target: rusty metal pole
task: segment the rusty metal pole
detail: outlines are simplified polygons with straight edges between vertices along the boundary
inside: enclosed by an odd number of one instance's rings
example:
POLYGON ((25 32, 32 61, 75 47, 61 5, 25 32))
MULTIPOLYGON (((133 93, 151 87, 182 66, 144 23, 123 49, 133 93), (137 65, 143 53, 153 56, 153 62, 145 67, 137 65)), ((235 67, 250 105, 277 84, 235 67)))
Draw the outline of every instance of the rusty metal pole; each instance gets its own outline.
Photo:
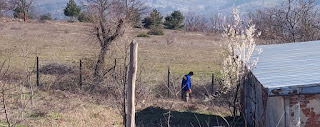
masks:
POLYGON ((128 82, 129 83, 127 88, 127 103, 128 109, 127 116, 126 127, 135 127, 135 85, 137 69, 138 55, 138 43, 137 43, 133 41, 130 46, 130 63, 128 79, 129 79, 128 82))

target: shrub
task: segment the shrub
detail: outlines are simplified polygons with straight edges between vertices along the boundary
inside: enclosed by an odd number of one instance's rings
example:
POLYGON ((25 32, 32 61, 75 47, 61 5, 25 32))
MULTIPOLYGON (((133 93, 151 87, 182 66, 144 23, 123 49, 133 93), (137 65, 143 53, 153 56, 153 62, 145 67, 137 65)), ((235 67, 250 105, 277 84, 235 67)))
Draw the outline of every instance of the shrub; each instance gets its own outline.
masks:
POLYGON ((90 22, 90 19, 88 15, 85 11, 82 11, 78 17, 78 20, 81 22, 90 22))
POLYGON ((147 34, 145 33, 141 33, 136 36, 138 37, 151 37, 147 34))
POLYGON ((147 17, 142 20, 143 27, 147 28, 151 28, 150 27, 152 24, 152 19, 149 17, 147 17))
POLYGON ((74 66, 65 65, 65 64, 54 63, 50 63, 50 64, 45 65, 40 68, 39 71, 39 72, 43 74, 58 75, 62 75, 72 73, 74 73, 76 70, 74 66))
POLYGON ((162 29, 158 28, 151 28, 151 30, 146 34, 153 35, 164 35, 164 33, 162 29))
POLYGON ((51 13, 48 13, 40 16, 40 21, 51 20, 52 20, 51 13))

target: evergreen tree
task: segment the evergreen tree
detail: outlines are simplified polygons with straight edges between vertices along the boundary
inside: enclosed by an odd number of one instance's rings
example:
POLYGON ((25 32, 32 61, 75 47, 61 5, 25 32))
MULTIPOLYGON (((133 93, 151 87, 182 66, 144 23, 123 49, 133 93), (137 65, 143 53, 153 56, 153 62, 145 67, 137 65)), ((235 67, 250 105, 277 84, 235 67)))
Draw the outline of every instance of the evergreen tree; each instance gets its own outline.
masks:
POLYGON ((146 28, 150 28, 152 27, 157 28, 161 28, 162 21, 163 17, 162 17, 160 12, 155 9, 150 13, 150 16, 145 18, 143 21, 144 27, 146 28))
POLYGON ((69 0, 69 2, 67 4, 66 8, 64 10, 64 15, 71 17, 72 22, 74 18, 75 17, 79 16, 81 10, 79 6, 77 6, 74 0, 69 0))
POLYGON ((144 27, 146 28, 150 28, 151 24, 152 26, 152 21, 150 17, 145 17, 142 22, 144 27))
POLYGON ((171 15, 166 17, 165 20, 164 24, 167 29, 178 29, 184 27, 184 25, 182 25, 184 18, 183 14, 179 11, 174 11, 171 15))

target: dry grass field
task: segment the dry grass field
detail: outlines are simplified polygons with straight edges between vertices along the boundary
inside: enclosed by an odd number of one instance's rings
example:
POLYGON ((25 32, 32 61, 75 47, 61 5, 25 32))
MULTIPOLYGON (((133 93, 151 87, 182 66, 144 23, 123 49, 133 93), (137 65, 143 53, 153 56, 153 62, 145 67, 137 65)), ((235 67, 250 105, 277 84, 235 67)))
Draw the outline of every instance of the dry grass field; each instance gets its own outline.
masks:
MULTIPOLYGON (((152 36, 149 38, 136 38, 139 33, 148 32, 144 29, 128 29, 123 37, 113 44, 112 48, 108 51, 106 67, 111 67, 115 58, 122 64, 127 50, 127 46, 133 39, 139 43, 139 66, 138 70, 139 74, 140 82, 146 85, 163 85, 166 81, 167 71, 168 65, 171 68, 172 80, 179 88, 180 77, 190 71, 194 71, 193 86, 204 86, 210 83, 212 73, 219 77, 219 71, 221 67, 221 55, 223 44, 220 40, 219 35, 207 35, 203 33, 165 30, 165 36, 152 36)), ((50 21, 43 23, 36 21, 30 21, 26 23, 4 19, 0 19, 0 63, 7 59, 6 66, 10 66, 11 71, 23 76, 27 69, 34 71, 36 56, 40 57, 40 66, 46 65, 52 63, 58 63, 77 66, 80 59, 92 61, 85 62, 86 66, 92 66, 99 51, 99 46, 96 42, 92 29, 91 24, 50 21)), ((83 92, 82 95, 68 91, 50 90, 48 91, 37 91, 33 99, 33 107, 29 104, 25 110, 29 110, 23 115, 24 120, 15 122, 28 126, 122 126, 122 120, 119 109, 111 107, 108 102, 100 101, 83 92)), ((208 106, 195 101, 190 104, 183 104, 179 101, 174 105, 183 105, 181 106, 172 106, 176 100, 161 100, 163 99, 148 103, 138 104, 138 111, 149 106, 157 106, 165 108, 171 108, 178 111, 187 111, 208 114, 217 114, 217 111, 223 115, 228 115, 226 108, 220 107, 208 106)), ((10 113, 18 113, 17 109, 11 108, 10 113)), ((5 122, 4 116, 0 115, 0 123, 5 122)), ((33 74, 30 82, 35 83, 35 74, 33 74)))
MULTIPOLYGON (((87 58, 95 58, 95 57, 99 51, 99 47, 95 40, 95 37, 91 29, 90 24, 54 22, 40 23, 36 21, 31 21, 30 23, 16 22, 0 22, 0 52, 2 61, 11 51, 13 56, 10 63, 16 68, 20 69, 24 69, 25 60, 24 56, 28 55, 29 68, 34 64, 36 55, 40 57, 40 63, 45 64, 55 62, 69 63, 76 62, 80 59, 87 58)), ((157 73, 151 78, 160 78, 158 73, 166 74, 169 65, 174 73, 184 74, 190 71, 194 71, 196 75, 194 77, 197 79, 205 79, 207 76, 209 79, 212 72, 219 73, 219 65, 221 62, 221 44, 219 40, 219 36, 208 36, 202 33, 165 30, 165 36, 152 36, 149 38, 136 38, 135 36, 148 30, 140 29, 129 29, 124 37, 114 44, 115 49, 124 49, 123 42, 129 42, 134 39, 139 43, 139 64, 146 70, 147 76, 151 73, 157 73), (168 44, 168 40, 172 40, 171 43, 168 44)), ((116 54, 122 54, 112 49, 108 52, 109 63, 113 63, 113 58, 119 58, 124 57, 116 54)))

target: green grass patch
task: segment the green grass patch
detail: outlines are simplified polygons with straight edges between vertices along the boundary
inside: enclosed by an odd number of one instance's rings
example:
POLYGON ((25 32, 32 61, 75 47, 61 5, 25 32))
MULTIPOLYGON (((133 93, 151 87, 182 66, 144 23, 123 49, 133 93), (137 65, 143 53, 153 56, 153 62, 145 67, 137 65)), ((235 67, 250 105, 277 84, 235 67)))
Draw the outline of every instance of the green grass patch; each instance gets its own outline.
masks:
MULTIPOLYGON (((8 127, 8 123, 0 120, 0 127, 8 127)), ((22 124, 18 124, 13 127, 25 127, 27 126, 22 124)), ((12 125, 11 124, 11 126, 12 126, 12 125)))
POLYGON ((8 127, 8 126, 7 122, 1 121, 0 122, 0 127, 8 127))
POLYGON ((152 35, 164 35, 164 33, 162 29, 158 28, 156 29, 151 29, 150 32, 149 30, 147 34, 152 35))
POLYGON ((28 117, 35 118, 45 117, 47 113, 40 111, 35 111, 37 112, 33 112, 27 115, 28 117))
POLYGON ((26 127, 26 126, 22 124, 18 124, 18 125, 15 126, 17 127, 26 127))
POLYGON ((138 37, 149 37, 147 38, 151 37, 147 34, 145 33, 141 33, 136 36, 138 37))
POLYGON ((23 93, 22 96, 23 99, 27 100, 31 98, 31 93, 23 93))
POLYGON ((89 115, 93 118, 99 118, 100 117, 99 113, 92 113, 89 115))
POLYGON ((57 119, 61 118, 62 115, 60 113, 54 112, 52 112, 47 115, 52 118, 57 119))

